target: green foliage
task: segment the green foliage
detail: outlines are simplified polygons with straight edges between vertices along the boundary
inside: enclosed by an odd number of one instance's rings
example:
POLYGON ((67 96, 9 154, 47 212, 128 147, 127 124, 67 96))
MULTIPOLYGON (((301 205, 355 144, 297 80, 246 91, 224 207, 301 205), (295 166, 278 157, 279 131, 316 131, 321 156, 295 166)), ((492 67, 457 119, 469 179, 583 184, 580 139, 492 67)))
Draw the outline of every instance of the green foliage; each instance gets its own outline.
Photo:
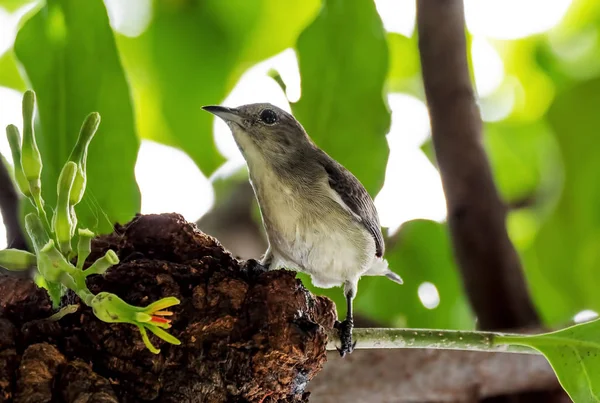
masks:
POLYGON ((560 148, 564 167, 564 184, 558 204, 541 227, 533 245, 525 254, 531 288, 543 316, 550 323, 565 322, 576 313, 584 309, 600 310, 600 300, 596 286, 600 281, 600 250, 597 245, 600 238, 600 186, 596 177, 600 169, 600 161, 597 157, 600 122, 597 106, 600 102, 600 80, 592 80, 559 94, 548 113, 548 118, 560 148))
POLYGON ((418 96, 423 97, 423 92, 421 80, 420 63, 418 49, 417 35, 415 34, 409 38, 400 34, 392 33, 388 33, 387 38, 390 58, 387 79, 387 83, 388 91, 393 92, 409 93, 418 96))
POLYGON ((339 0, 326 0, 316 20, 300 35, 297 45, 300 72, 302 77, 302 97, 292 108, 295 115, 303 125, 313 140, 324 150, 354 173, 372 195, 376 194, 382 186, 388 154, 388 148, 385 136, 390 126, 390 114, 384 100, 383 89, 388 67, 388 54, 386 36, 381 20, 371 0, 358 0, 351 2, 339 0))
POLYGON ((206 175, 210 175, 225 159, 217 152, 211 132, 213 117, 208 114, 199 112, 202 105, 215 104, 223 100, 246 69, 262 59, 272 56, 292 45, 301 29, 307 24, 318 8, 319 0, 236 0, 232 1, 210 0, 193 0, 170 2, 156 0, 154 18, 145 32, 137 38, 119 37, 119 45, 135 91, 141 136, 183 149, 196 163, 206 175))
POLYGON ((598 336, 600 332, 600 320, 595 320, 590 322, 577 325, 555 332, 532 336, 503 336, 495 338, 498 343, 504 343, 528 346, 540 351, 548 360, 556 373, 561 384, 575 403, 600 402, 600 379, 597 375, 600 371, 600 342, 598 336))
MULTIPOLYGON (((39 147, 46 163, 42 180, 45 184, 57 183, 60 172, 69 155, 71 145, 75 143, 81 122, 90 110, 96 110, 104 116, 105 121, 93 151, 88 156, 88 173, 90 184, 86 198, 77 208, 77 214, 83 225, 101 232, 111 232, 114 222, 126 222, 139 210, 140 197, 134 176, 134 167, 138 146, 129 91, 102 0, 90 0, 83 3, 76 0, 50 0, 20 28, 15 44, 15 52, 25 71, 29 82, 40 98, 37 127, 39 147)), ((57 193, 46 185, 46 201, 53 206, 57 199, 57 193)))
POLYGON ((27 87, 24 81, 19 72, 16 59, 13 51, 10 50, 0 56, 0 85, 17 90, 24 91, 27 87))
MULTIPOLYGON (((48 235, 38 249, 53 243, 43 254, 51 262, 69 253, 73 239, 78 237, 76 270, 82 271, 93 233, 77 229, 77 225, 108 233, 116 221, 126 222, 139 210, 140 198, 133 175, 139 137, 182 148, 208 176, 224 162, 212 139, 212 116, 200 112, 201 105, 222 103, 247 68, 292 46, 299 59, 302 95, 291 108, 318 145, 352 171, 374 197, 382 186, 389 152, 385 138, 391 120, 385 101, 388 92, 408 93, 424 101, 416 33, 409 37, 385 31, 372 0, 203 0, 153 1, 152 20, 137 38, 113 33, 102 0, 46 0, 23 19, 14 48, 0 56, 0 85, 21 91, 31 86, 41 98, 35 126, 25 127, 26 163, 23 167, 20 145, 13 156, 15 181, 26 196, 32 195, 25 167, 37 181, 33 140, 45 158, 41 177, 46 209, 40 196, 25 210, 36 213, 41 227, 48 235), (97 124, 91 115, 81 129, 78 125, 92 109, 100 112, 104 120, 92 149, 86 151, 97 124), (77 165, 74 179, 56 187, 67 160, 77 165), (70 152, 77 139, 76 153, 70 152)), ((600 5, 592 0, 575 0, 563 22, 551 32, 515 40, 489 40, 503 61, 506 76, 496 92, 479 100, 485 118, 483 140, 501 197, 511 206, 507 222, 509 233, 522 257, 530 291, 545 322, 552 327, 562 325, 584 308, 600 311, 597 289, 600 263, 600 188, 597 181, 600 116, 596 110, 600 100, 600 5)), ((446 225, 424 220, 405 223, 397 234, 386 240, 389 265, 406 280, 402 287, 382 278, 362 278, 355 304, 357 313, 386 325, 432 328, 473 329, 474 323, 452 254, 446 225), (417 294, 422 282, 435 284, 441 303, 434 309, 425 309, 417 294)), ((545 351, 574 399, 579 384, 559 372, 560 352, 569 358, 573 374, 581 375, 574 352, 560 345, 572 345, 561 336, 545 351)), ((7 251, 0 254, 0 262, 21 270, 31 265, 31 255, 7 251)), ((307 276, 300 276, 315 292, 333 297, 342 316, 345 305, 341 289, 322 290, 312 287, 307 276)), ((57 300, 66 287, 48 273, 49 278, 37 277, 57 300)), ((105 272, 116 260, 109 254, 95 263, 87 274, 105 272)), ((1 6, 12 12, 32 0, 1 0, 1 6)), ((217 190, 218 200, 237 179, 225 177, 217 190)), ((11 145, 22 143, 16 126, 9 129, 11 145)), ((589 343, 597 329, 592 326, 582 337, 589 343)), ((430 141, 422 147, 433 162, 430 141)))
POLYGON ((20 149, 21 139, 20 134, 17 127, 13 125, 9 125, 6 129, 8 142, 11 149, 11 152, 14 164, 14 173, 15 181, 19 189, 24 195, 29 197, 31 194, 29 188, 29 183, 22 168, 21 157, 21 147, 20 149))
MULTIPOLYGON (((100 319, 107 322, 129 323, 138 326, 145 344, 150 351, 156 354, 161 351, 151 344, 147 335, 146 328, 162 339, 173 344, 180 344, 179 340, 162 330, 170 328, 170 320, 163 318, 173 313, 161 310, 180 303, 175 297, 165 298, 155 302, 144 308, 137 307, 127 304, 116 295, 104 292, 95 295, 87 288, 86 279, 89 275, 102 275, 111 267, 120 262, 114 251, 108 250, 103 257, 98 258, 89 268, 83 270, 84 263, 89 255, 94 234, 86 229, 80 229, 77 260, 76 267, 71 263, 72 257, 71 243, 77 224, 77 216, 72 207, 80 201, 86 185, 85 170, 79 172, 78 165, 86 166, 86 150, 97 128, 100 118, 97 113, 90 114, 83 126, 82 133, 71 154, 78 163, 69 160, 61 171, 57 188, 58 200, 51 225, 47 222, 40 182, 43 164, 39 150, 36 144, 32 126, 35 103, 35 94, 28 90, 23 97, 23 123, 25 135, 21 144, 17 129, 7 130, 13 155, 20 156, 21 164, 15 166, 28 180, 29 190, 22 193, 34 207, 35 212, 27 214, 25 218, 25 228, 33 246, 35 254, 23 251, 9 249, 0 251, 0 264, 7 269, 15 271, 25 270, 35 265, 37 269, 36 284, 47 289, 55 310, 59 307, 66 288, 76 293, 84 304, 92 307, 94 314, 100 319), (70 198, 75 179, 79 173, 84 177, 74 198, 70 198)), ((60 311, 54 318, 62 316, 67 311, 60 311)))
POLYGON ((600 319, 594 321, 573 326, 559 331, 535 335, 504 334, 491 332, 445 330, 373 328, 355 330, 357 345, 368 348, 379 346, 409 348, 449 349, 471 351, 493 351, 519 353, 535 353, 536 350, 543 354, 552 366, 562 386, 575 403, 590 403, 600 401, 600 380, 596 375, 600 370, 600 343, 597 336, 600 331, 600 319))
POLYGON ((494 173, 496 184, 503 198, 510 203, 518 202, 531 197, 555 197, 560 190, 561 181, 560 172, 556 172, 556 176, 550 178, 546 176, 546 172, 558 171, 554 167, 560 164, 560 155, 551 130, 545 122, 540 122, 519 124, 507 122, 494 122, 485 125, 485 143, 494 173))
POLYGON ((0 251, 0 267, 3 267, 11 271, 23 271, 36 266, 36 256, 30 252, 14 249, 5 249, 0 251))

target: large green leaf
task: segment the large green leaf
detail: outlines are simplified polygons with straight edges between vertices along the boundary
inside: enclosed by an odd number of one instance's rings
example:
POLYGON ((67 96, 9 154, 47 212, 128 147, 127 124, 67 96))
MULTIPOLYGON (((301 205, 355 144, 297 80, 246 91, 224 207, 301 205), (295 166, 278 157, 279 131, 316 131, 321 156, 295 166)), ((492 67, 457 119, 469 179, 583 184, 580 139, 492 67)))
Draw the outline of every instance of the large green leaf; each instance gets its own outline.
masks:
POLYGON ((295 115, 318 145, 357 176, 372 195, 376 194, 383 184, 388 154, 388 148, 385 136, 390 126, 390 114, 385 102, 383 89, 388 67, 388 53, 385 30, 372 0, 326 0, 316 20, 303 32, 298 40, 297 47, 301 80, 301 98, 292 108, 295 115))
POLYGON ((600 401, 600 356, 600 320, 595 320, 590 322, 577 325, 555 332, 532 336, 507 336, 497 337, 494 342, 523 345, 532 347, 543 353, 550 363, 556 373, 560 383, 575 403, 591 403, 600 401))
POLYGON ((26 5, 34 2, 38 0, 0 0, 0 7, 5 9, 10 12, 13 12, 20 8, 26 5))
POLYGON ((87 165, 88 187, 83 202, 78 205, 78 216, 82 226, 105 232, 111 231, 113 222, 127 222, 140 208, 140 195, 134 177, 134 168, 138 147, 129 90, 119 59, 105 8, 101 0, 48 0, 46 5, 28 20, 19 31, 15 45, 15 51, 38 98, 37 140, 44 162, 42 183, 44 195, 49 205, 54 205, 56 200, 56 184, 60 171, 76 141, 80 127, 86 115, 93 111, 100 112, 103 122, 90 146, 87 165))
POLYGON ((293 45, 298 35, 316 11, 319 4, 318 0, 295 0, 282 2, 278 0, 189 0, 177 2, 154 0, 154 17, 149 27, 141 36, 134 38, 119 37, 119 47, 124 57, 124 61, 133 84, 137 111, 140 122, 141 136, 173 146, 179 147, 188 153, 206 175, 210 175, 224 160, 217 150, 212 135, 213 116, 200 110, 200 106, 222 102, 246 68, 293 45))
POLYGON ((424 93, 421 76, 419 55, 418 50, 417 36, 415 33, 412 37, 408 37, 395 33, 388 33, 387 38, 390 58, 389 69, 387 76, 387 89, 391 92, 402 92, 409 93, 424 100, 424 93))
POLYGON ((541 36, 532 36, 523 39, 511 41, 495 41, 495 47, 503 61, 506 78, 504 84, 498 91, 506 91, 511 94, 513 105, 511 113, 506 119, 515 122, 535 122, 543 117, 551 103, 555 94, 555 84, 540 66, 536 56, 542 44, 541 36))
POLYGON ((3 54, 0 58, 0 86, 4 86, 10 88, 21 91, 26 91, 26 85, 18 70, 17 63, 13 50, 9 50, 3 54))
MULTIPOLYGON (((600 311, 600 295, 596 290, 600 281, 600 191, 598 176, 600 169, 600 160, 597 155, 600 148, 600 115, 597 107, 600 103, 600 79, 582 83, 558 96, 547 114, 561 151, 564 168, 564 185, 560 200, 550 217, 544 222, 532 247, 524 253, 528 277, 534 298, 545 320, 552 324, 564 323, 584 308, 600 311)), ((552 173, 548 172, 548 180, 554 180, 552 173)))
POLYGON ((485 127, 485 133, 484 140, 488 157, 494 174, 494 180, 502 198, 509 204, 520 203, 524 200, 534 198, 539 189, 544 171, 542 161, 547 152, 545 145, 547 139, 552 137, 550 131, 542 124, 528 124, 524 125, 501 123, 487 123, 485 127))

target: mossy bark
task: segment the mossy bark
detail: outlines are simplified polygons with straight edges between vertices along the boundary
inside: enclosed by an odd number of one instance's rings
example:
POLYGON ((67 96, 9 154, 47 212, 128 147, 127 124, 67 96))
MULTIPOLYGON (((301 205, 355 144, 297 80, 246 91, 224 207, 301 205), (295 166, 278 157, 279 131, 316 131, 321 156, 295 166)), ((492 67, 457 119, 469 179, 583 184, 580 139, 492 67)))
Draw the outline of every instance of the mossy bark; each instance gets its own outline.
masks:
MULTIPOLYGON (((205 234, 176 214, 141 215, 125 226, 116 226, 114 233, 95 239, 88 262, 93 262, 111 248, 122 261, 103 276, 93 275, 88 280, 89 287, 95 293, 106 291, 115 293, 131 304, 143 306, 164 297, 175 296, 183 302, 174 308, 173 327, 168 331, 182 341, 182 346, 173 346, 151 335, 151 342, 162 350, 155 356, 145 348, 137 328, 127 324, 108 324, 97 319, 88 307, 81 304, 76 313, 68 315, 57 321, 47 320, 53 313, 47 294, 27 279, 0 276, 0 401, 29 402, 227 402, 308 401, 307 384, 321 369, 326 359, 327 330, 332 328, 336 310, 330 300, 310 294, 295 277, 294 273, 282 270, 265 272, 253 261, 242 262, 233 257, 213 238, 205 234)), ((63 298, 63 304, 79 304, 78 298, 71 293, 63 298)))

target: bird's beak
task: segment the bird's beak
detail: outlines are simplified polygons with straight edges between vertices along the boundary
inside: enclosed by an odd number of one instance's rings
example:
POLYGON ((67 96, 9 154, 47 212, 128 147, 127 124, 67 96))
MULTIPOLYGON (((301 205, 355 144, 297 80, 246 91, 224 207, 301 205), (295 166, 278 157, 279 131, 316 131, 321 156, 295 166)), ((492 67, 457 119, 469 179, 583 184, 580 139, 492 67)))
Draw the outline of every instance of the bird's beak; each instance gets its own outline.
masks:
POLYGON ((235 108, 231 108, 222 106, 211 105, 209 106, 204 106, 201 108, 219 117, 228 123, 233 122, 242 125, 244 120, 241 115, 239 110, 235 108))

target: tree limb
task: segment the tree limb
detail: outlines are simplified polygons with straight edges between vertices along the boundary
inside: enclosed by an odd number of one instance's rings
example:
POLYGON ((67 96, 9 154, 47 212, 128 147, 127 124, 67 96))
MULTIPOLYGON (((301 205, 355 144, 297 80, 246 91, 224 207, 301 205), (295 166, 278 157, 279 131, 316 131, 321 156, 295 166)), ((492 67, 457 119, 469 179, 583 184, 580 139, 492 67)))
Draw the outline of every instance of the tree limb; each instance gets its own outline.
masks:
POLYGON ((2 157, 0 161, 0 211, 6 230, 8 247, 24 250, 27 250, 27 244, 19 220, 19 197, 7 168, 4 158, 2 157))
POLYGON ((482 398, 512 393, 561 389, 550 366, 543 357, 532 355, 439 350, 399 349, 397 350, 358 350, 349 356, 341 359, 336 351, 328 354, 328 363, 319 375, 310 384, 311 402, 316 403, 345 401, 358 402, 475 402, 482 398))
POLYGON ((465 25, 463 4, 461 0, 417 0, 417 21, 424 86, 430 114, 433 142, 447 202, 448 218, 454 250, 470 301, 482 329, 491 330, 531 326, 540 322, 528 293, 518 256, 508 237, 505 225, 506 209, 498 194, 482 144, 482 124, 469 74, 466 55, 465 25))
MULTIPOLYGON (((453 350, 463 350, 487 352, 522 353, 539 355, 539 352, 529 347, 498 342, 498 337, 506 334, 487 332, 461 331, 453 330, 396 328, 354 328, 353 333, 353 338, 356 344, 354 349, 412 349, 419 348, 453 350)), ((339 334, 337 330, 332 329, 328 334, 327 350, 336 350, 340 343, 339 334)))

